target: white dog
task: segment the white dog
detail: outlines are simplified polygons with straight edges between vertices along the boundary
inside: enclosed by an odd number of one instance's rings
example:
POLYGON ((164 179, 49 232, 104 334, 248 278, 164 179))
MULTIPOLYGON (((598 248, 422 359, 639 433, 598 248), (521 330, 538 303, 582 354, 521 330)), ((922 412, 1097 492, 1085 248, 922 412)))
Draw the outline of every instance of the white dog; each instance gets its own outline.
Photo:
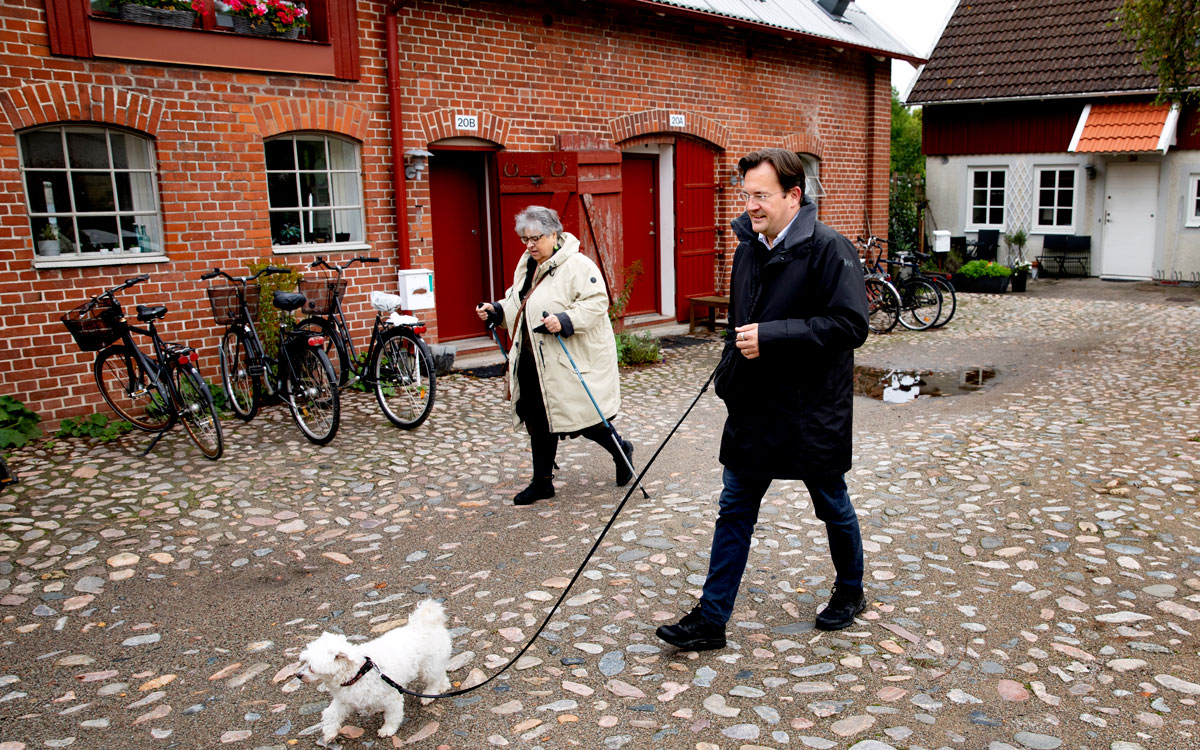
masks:
POLYGON ((423 680, 425 693, 444 693, 452 687, 446 673, 452 647, 443 605, 433 600, 425 600, 417 605, 405 626, 394 629, 369 642, 354 645, 343 635, 326 632, 305 647, 300 656, 303 665, 297 673, 305 683, 321 682, 332 696, 331 704, 321 713, 324 743, 332 743, 347 718, 354 713, 368 714, 380 711, 384 712, 384 722, 377 734, 381 737, 393 736, 403 720, 403 694, 383 681, 380 672, 407 689, 419 678, 423 680), (368 656, 377 667, 357 677, 368 656))

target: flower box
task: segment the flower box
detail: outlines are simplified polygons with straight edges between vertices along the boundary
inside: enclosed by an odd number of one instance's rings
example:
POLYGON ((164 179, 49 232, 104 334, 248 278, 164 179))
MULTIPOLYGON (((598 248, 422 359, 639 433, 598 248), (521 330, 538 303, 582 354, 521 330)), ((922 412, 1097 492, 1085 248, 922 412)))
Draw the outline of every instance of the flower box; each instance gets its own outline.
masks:
POLYGON ((276 32, 269 20, 263 20, 256 23, 247 18, 240 16, 232 16, 234 32, 242 34, 271 37, 286 39, 297 39, 300 29, 297 25, 283 32, 276 32))
POLYGON ((1007 292, 1011 278, 1007 276, 1000 277, 992 276, 973 278, 956 273, 952 275, 951 282, 957 292, 970 293, 989 293, 998 294, 1007 292))
POLYGON ((197 15, 194 11, 157 8, 126 3, 120 6, 119 15, 123 20, 156 25, 183 28, 191 28, 194 24, 197 15))

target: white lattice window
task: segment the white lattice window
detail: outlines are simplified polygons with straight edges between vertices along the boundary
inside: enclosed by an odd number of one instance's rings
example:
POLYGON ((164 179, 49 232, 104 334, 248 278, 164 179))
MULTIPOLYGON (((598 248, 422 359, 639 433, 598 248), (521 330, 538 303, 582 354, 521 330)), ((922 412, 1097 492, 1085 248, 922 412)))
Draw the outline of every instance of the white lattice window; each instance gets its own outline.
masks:
POLYGON ((32 241, 38 261, 116 260, 127 256, 163 255, 162 226, 154 165, 153 143, 149 138, 113 128, 78 125, 65 125, 25 131, 19 135, 20 168, 32 241))
POLYGON ((267 176, 272 243, 278 252, 285 246, 309 246, 327 244, 361 244, 365 241, 361 170, 359 145, 346 139, 318 134, 295 134, 269 139, 264 144, 267 176))
POLYGON ((973 168, 968 170, 968 192, 969 198, 967 222, 967 230, 990 229, 1004 229, 1005 219, 1006 170, 1001 168, 973 168))
POLYGON ((1189 185, 1186 197, 1187 210, 1186 215, 1186 225, 1190 227, 1200 227, 1200 174, 1193 174, 1189 176, 1188 185, 1189 185))
POLYGON ((1037 195, 1034 230, 1057 233, 1073 233, 1075 229, 1075 209, 1078 180, 1078 170, 1074 167, 1040 167, 1035 170, 1035 180, 1037 195))

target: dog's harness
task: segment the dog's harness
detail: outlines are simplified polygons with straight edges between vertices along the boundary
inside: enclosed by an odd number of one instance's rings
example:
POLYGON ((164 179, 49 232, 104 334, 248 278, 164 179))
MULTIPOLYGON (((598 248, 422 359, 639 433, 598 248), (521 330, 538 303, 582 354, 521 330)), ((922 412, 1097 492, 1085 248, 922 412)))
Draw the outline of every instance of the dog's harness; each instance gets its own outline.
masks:
POLYGON ((373 669, 379 672, 381 679, 387 684, 393 688, 403 693, 407 691, 400 685, 387 676, 369 657, 364 657, 364 663, 353 677, 340 685, 343 687, 348 687, 353 685, 373 669))

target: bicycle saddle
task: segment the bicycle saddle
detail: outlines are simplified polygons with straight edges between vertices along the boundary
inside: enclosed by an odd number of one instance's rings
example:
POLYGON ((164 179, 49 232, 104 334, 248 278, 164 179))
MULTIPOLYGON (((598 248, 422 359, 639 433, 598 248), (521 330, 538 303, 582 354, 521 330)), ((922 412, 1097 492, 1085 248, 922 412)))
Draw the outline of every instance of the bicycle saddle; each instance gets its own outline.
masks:
POLYGON ((139 321, 146 322, 164 317, 167 312, 167 307, 162 305, 139 305, 137 307, 137 317, 139 321))
POLYGON ((304 305, 306 301, 306 297, 302 293, 275 291, 273 297, 273 305, 277 308, 286 311, 292 311, 297 309, 304 305))

